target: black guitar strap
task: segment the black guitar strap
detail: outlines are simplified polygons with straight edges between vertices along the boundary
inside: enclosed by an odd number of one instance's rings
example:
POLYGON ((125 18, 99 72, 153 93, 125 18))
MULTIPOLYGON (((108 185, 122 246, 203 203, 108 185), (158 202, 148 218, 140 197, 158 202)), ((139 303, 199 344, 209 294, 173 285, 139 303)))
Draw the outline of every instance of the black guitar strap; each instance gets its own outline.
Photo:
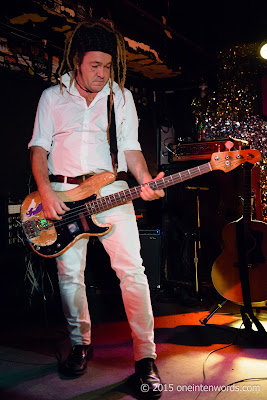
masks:
MULTIPOLYGON (((114 108, 114 104, 113 102, 111 113, 111 122, 109 130, 110 144, 110 152, 112 160, 113 167, 115 172, 117 171, 118 162, 117 151, 118 153, 117 144, 116 128, 115 115, 114 108)), ((107 104, 108 119, 109 121, 110 103, 110 94, 108 97, 107 104)))

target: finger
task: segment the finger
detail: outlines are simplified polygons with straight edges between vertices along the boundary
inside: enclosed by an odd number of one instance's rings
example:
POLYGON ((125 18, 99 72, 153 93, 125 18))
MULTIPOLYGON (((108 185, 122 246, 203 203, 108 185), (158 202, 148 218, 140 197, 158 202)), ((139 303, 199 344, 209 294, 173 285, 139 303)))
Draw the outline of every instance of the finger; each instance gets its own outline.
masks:
POLYGON ((64 215, 67 210, 65 210, 60 206, 59 205, 55 207, 55 210, 58 215, 64 215))
POLYGON ((160 189, 162 190, 156 190, 155 193, 158 199, 159 198, 166 196, 165 195, 165 194, 164 190, 160 189))
POLYGON ((140 197, 144 200, 147 201, 151 201, 155 199, 150 198, 152 197, 146 196, 146 195, 141 193, 140 197))
POLYGON ((63 210, 68 211, 71 209, 63 202, 60 204, 63 210))
POLYGON ((52 206, 46 211, 47 218, 55 220, 60 220, 62 219, 62 215, 64 215, 66 211, 62 209, 61 205, 60 204, 56 204, 52 206))
POLYGON ((153 191, 150 187, 146 186, 143 186, 141 190, 141 195, 140 195, 142 199, 146 201, 150 201, 158 199, 165 196, 165 194, 164 190, 160 189, 160 190, 153 191))
POLYGON ((60 220, 63 218, 57 214, 55 210, 49 210, 51 211, 47 211, 45 212, 44 210, 44 215, 46 219, 53 220, 60 220))
POLYGON ((142 187, 141 190, 141 194, 143 194, 143 196, 148 197, 153 196, 154 192, 148 185, 146 185, 142 187))
POLYGON ((160 179, 164 177, 165 174, 162 170, 161 173, 160 171, 154 180, 160 179))
POLYGON ((140 195, 142 199, 146 201, 150 201, 154 200, 158 198, 154 191, 150 190, 152 189, 148 190, 145 189, 141 191, 141 195, 140 195))
POLYGON ((154 190, 152 189, 147 185, 146 185, 142 187, 142 193, 146 195, 146 196, 153 197, 163 197, 165 193, 164 192, 162 189, 158 189, 154 190))
POLYGON ((61 220, 62 218, 62 216, 59 216, 56 212, 55 214, 54 212, 53 217, 50 218, 53 220, 61 220))

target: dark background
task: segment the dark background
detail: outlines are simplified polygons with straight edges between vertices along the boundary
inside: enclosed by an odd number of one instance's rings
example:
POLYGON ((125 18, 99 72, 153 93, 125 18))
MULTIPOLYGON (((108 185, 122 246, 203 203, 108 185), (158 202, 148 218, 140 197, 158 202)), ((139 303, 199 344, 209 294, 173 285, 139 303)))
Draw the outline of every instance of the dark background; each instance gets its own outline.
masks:
MULTIPOLYGON (((173 127, 175 139, 196 141, 196 123, 191 107, 192 99, 200 94, 203 82, 210 92, 217 87, 218 53, 229 46, 264 41, 267 33, 266 10, 266 1, 225 1, 220 4, 212 2, 148 1, 131 1, 121 0, 111 2, 100 0, 96 1, 63 1, 64 5, 77 11, 78 4, 84 16, 88 16, 91 10, 94 17, 110 17, 125 37, 147 45, 156 52, 166 68, 163 72, 159 73, 157 59, 140 48, 135 51, 136 56, 142 55, 138 68, 133 68, 130 59, 126 85, 133 93, 140 120, 139 136, 143 151, 153 176, 162 168, 168 175, 196 166, 194 162, 170 164, 167 160, 163 164, 159 162, 160 156, 161 127, 173 127), (142 56, 150 60, 150 77, 143 74, 142 56), (173 38, 167 37, 166 29, 173 38)), ((2 164, 1 179, 1 236, 3 261, 8 279, 12 277, 12 269, 21 266, 16 293, 23 289, 24 258, 25 250, 21 244, 8 245, 8 219, 7 206, 11 203, 20 204, 32 187, 29 157, 27 145, 31 137, 35 114, 40 94, 50 84, 37 74, 12 70, 6 65, 0 69, 1 99, 2 164)), ((137 220, 140 230, 162 230, 161 238, 151 236, 156 246, 147 245, 147 236, 142 239, 144 256, 154 251, 161 255, 160 264, 151 261, 156 276, 160 268, 160 284, 166 280, 194 282, 194 243, 196 232, 196 194, 182 185, 167 189, 165 199, 146 204, 138 199, 135 203, 137 215, 143 215, 137 220)), ((45 39, 47 54, 62 56, 65 36, 62 30, 65 25, 71 28, 78 22, 78 18, 72 18, 67 13, 59 15, 47 11, 54 1, 11 1, 2 4, 0 21, 1 37, 6 38, 15 50, 23 42, 28 46, 35 45, 42 47, 45 39), (44 18, 43 22, 35 21, 33 17, 21 23, 19 18, 24 14, 38 15, 44 18)), ((211 265, 221 250, 221 231, 224 225, 239 216, 240 170, 227 174, 217 172, 196 179, 192 184, 209 188, 200 193, 202 257, 200 267, 200 276, 203 281, 210 280, 211 265)), ((104 255, 98 256, 92 255, 91 264, 102 263, 105 269, 108 262, 104 255)), ((98 271, 91 278, 96 280, 98 286, 106 286, 108 281, 112 287, 114 280, 101 281, 98 271)), ((133 55, 133 49, 126 48, 133 55)), ((136 184, 132 178, 131 185, 136 184)))

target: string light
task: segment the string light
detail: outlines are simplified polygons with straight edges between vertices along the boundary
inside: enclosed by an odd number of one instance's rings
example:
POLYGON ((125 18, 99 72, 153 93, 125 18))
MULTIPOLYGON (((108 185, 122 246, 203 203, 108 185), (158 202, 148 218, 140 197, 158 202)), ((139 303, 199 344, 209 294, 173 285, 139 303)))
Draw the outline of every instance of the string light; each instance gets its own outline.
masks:
POLYGON ((252 147, 259 150, 262 156, 260 164, 261 174, 260 189, 261 187, 263 220, 267 222, 267 122, 259 116, 260 98, 259 100, 258 86, 259 78, 262 73, 266 67, 261 61, 258 51, 259 45, 255 43, 246 45, 238 46, 224 50, 218 56, 219 65, 218 76, 218 89, 212 93, 208 93, 203 99, 201 96, 195 98, 192 103, 192 108, 193 112, 196 116, 198 124, 202 124, 203 130, 204 140, 213 140, 223 139, 231 137, 244 140, 250 142, 252 147))

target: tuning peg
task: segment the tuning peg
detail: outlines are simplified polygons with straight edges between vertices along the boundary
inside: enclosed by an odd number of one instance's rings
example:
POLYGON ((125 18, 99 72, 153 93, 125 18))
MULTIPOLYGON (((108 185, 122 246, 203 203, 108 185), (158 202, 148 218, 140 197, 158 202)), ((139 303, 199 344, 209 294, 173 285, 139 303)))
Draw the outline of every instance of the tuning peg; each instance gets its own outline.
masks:
POLYGON ((234 145, 234 143, 230 141, 226 141, 224 145, 225 145, 225 147, 227 150, 228 151, 232 150, 231 149, 234 145))

